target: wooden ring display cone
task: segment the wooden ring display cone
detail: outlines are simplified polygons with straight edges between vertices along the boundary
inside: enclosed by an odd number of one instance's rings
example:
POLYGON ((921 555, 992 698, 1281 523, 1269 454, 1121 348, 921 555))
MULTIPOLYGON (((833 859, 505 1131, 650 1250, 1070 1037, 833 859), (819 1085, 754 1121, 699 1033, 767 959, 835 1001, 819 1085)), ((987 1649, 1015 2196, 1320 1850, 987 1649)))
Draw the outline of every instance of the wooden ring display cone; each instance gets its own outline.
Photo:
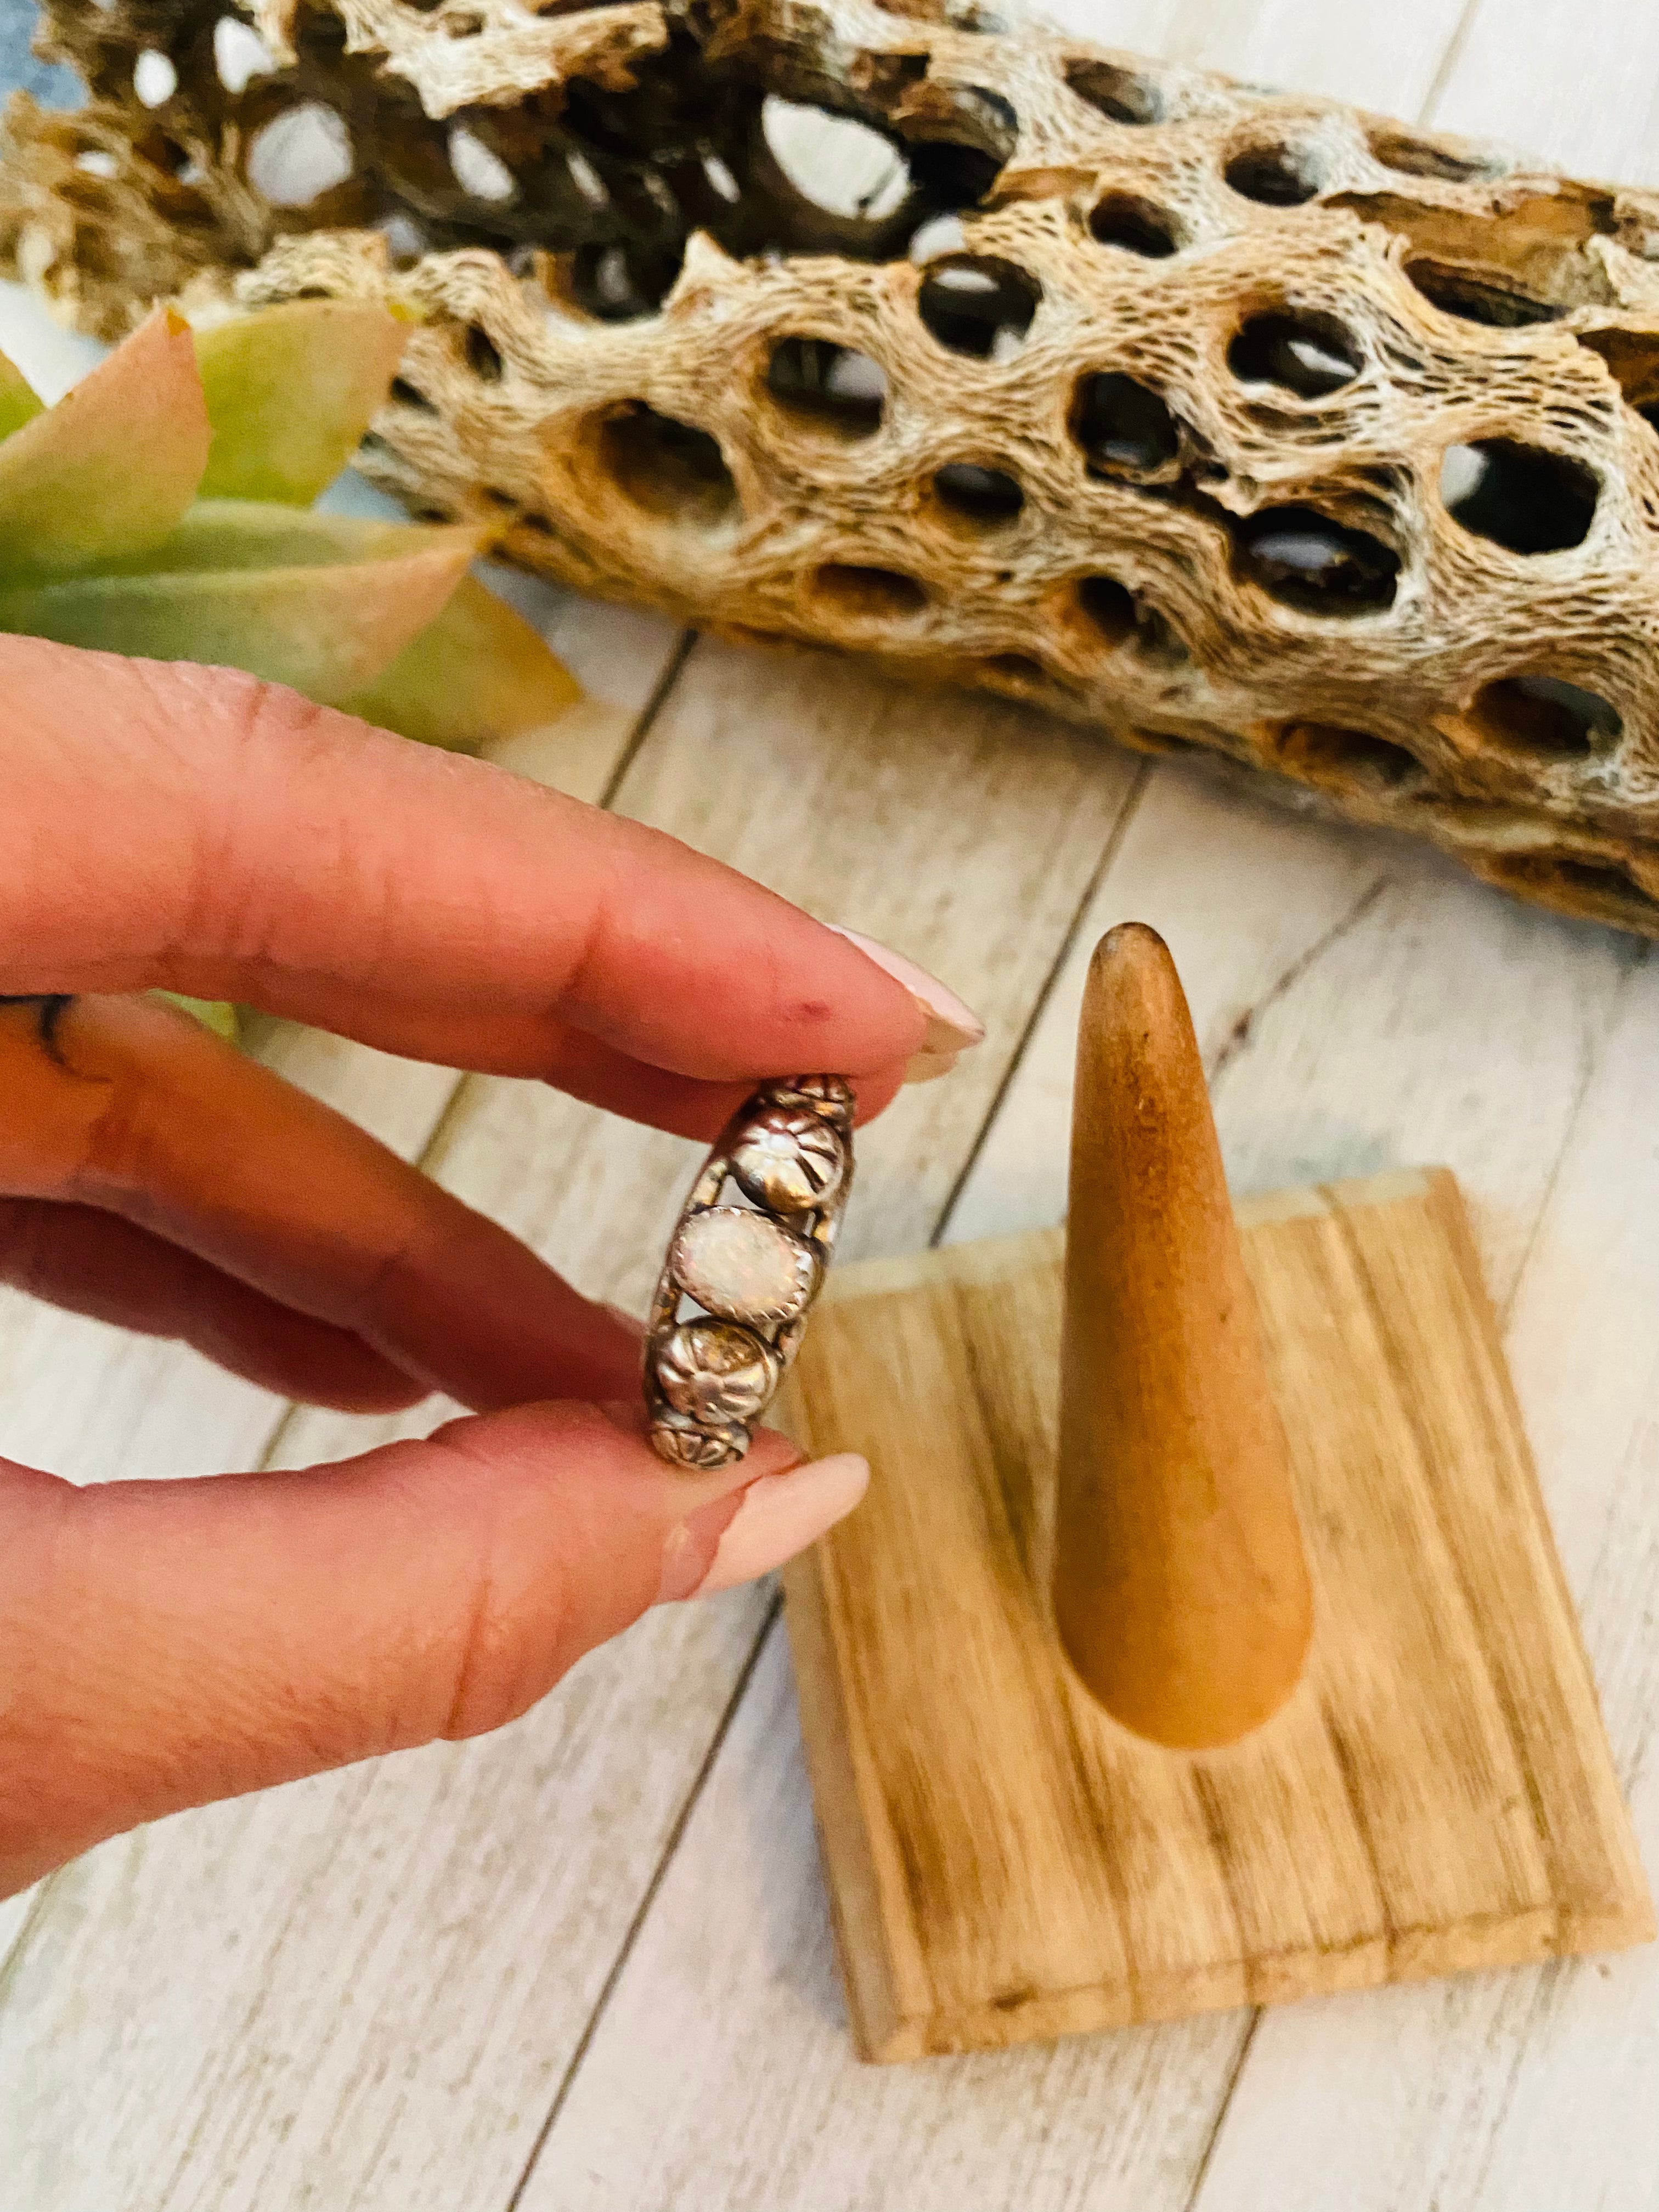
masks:
POLYGON ((1213 1747, 1235 1741, 1276 1713, 1300 1680, 1311 1630, 1311 1595, 1294 1504, 1287 1439, 1268 1382, 1256 1310, 1229 1199, 1196 1041, 1175 965, 1162 939, 1143 925, 1126 924, 1102 940, 1090 965, 1079 1035, 1066 1261, 1054 1596, 1059 1635, 1080 1679, 1107 1711, 1136 1733, 1168 1747, 1213 1747))
POLYGON ((1115 931, 1095 956, 1080 1041, 1070 1251, 1054 1230, 847 1268, 832 1277, 795 1370, 789 1418, 811 1450, 859 1449, 873 1467, 866 1502, 786 1574, 805 1738, 853 2033, 865 2057, 895 2060, 1635 1942, 1652 1936, 1653 1913, 1455 1183, 1443 1170, 1418 1170, 1247 1200, 1230 1215, 1189 1022, 1167 953, 1149 931, 1115 931))

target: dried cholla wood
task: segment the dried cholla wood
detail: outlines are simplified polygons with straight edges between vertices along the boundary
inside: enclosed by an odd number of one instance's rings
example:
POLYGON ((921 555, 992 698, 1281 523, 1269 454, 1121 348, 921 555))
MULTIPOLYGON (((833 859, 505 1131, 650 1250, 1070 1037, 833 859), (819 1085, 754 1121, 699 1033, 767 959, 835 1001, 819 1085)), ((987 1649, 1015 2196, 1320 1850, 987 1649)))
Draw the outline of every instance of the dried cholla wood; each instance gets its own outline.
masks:
POLYGON ((1426 834, 1504 887, 1581 915, 1659 935, 1659 197, 1577 183, 1321 100, 1267 94, 927 0, 650 0, 541 18, 507 0, 334 0, 305 12, 264 0, 264 40, 213 0, 49 0, 49 49, 87 76, 90 106, 64 117, 14 102, 0 201, 0 250, 86 327, 112 332, 159 294, 182 289, 204 313, 302 292, 393 294, 424 316, 363 466, 421 510, 506 520, 507 551, 528 566, 733 634, 798 636, 877 652, 925 679, 970 682, 1038 702, 1154 752, 1194 745, 1280 773, 1350 814, 1426 834), (846 148, 812 149, 803 101, 832 112, 875 161, 857 204, 825 187, 846 148))
MULTIPOLYGON (((634 84, 630 66, 635 58, 665 47, 668 35, 663 9, 653 0, 630 0, 578 9, 546 19, 511 0, 340 0, 336 12, 345 30, 346 52, 384 56, 387 72, 408 79, 428 117, 443 118, 474 103, 507 107, 548 86, 576 77, 622 92, 634 84)), ((273 54, 284 64, 297 65, 301 47, 295 34, 300 0, 256 0, 252 20, 273 54)))

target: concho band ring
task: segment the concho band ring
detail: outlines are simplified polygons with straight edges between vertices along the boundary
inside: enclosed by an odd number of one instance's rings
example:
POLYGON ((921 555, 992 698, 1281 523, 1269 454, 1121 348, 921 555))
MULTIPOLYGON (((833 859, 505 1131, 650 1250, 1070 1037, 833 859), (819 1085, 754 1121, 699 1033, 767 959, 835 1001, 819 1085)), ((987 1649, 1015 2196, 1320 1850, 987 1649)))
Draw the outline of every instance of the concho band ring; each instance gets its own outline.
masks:
POLYGON ((690 1471, 714 1470, 741 1459, 799 1346, 811 1307, 823 1284, 853 1180, 854 1094, 845 1080, 831 1074, 781 1079, 760 1088, 727 1124, 694 1185, 669 1246, 649 1318, 644 1354, 643 1387, 653 1446, 662 1459, 690 1471), (728 1182, 744 1203, 726 1202, 728 1182))

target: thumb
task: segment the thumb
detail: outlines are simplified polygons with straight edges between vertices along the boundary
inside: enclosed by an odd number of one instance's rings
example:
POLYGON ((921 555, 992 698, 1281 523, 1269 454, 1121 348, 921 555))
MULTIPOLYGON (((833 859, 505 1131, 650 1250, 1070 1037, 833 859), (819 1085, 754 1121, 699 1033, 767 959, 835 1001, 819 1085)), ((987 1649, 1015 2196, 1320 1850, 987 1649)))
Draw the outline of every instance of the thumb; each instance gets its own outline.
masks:
POLYGON ((53 1477, 0 1462, 0 1895, 19 1887, 104 1837, 170 1812, 433 1740, 481 1734, 526 1711, 580 1656, 658 1602, 720 1589, 782 1563, 854 1506, 868 1478, 864 1462, 848 1454, 805 1465, 785 1437, 763 1431, 741 1465, 699 1477, 669 1468, 651 1452, 634 1411, 562 1401, 454 1421, 425 1442, 398 1442, 337 1464, 287 1472, 74 1487, 53 1477))

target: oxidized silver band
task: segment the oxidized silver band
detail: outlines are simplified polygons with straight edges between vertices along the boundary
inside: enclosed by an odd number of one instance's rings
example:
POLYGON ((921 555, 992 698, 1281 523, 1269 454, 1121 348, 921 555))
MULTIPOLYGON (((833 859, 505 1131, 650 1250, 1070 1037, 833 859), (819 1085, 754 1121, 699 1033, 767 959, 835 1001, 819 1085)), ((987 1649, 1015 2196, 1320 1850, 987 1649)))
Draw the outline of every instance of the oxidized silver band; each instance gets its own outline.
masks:
POLYGON ((647 1327, 643 1382, 653 1446, 663 1459, 698 1472, 740 1460, 750 1446, 752 1429, 778 1389, 802 1339, 808 1311, 822 1285, 853 1179, 853 1092, 842 1078, 818 1074, 780 1079, 758 1090, 726 1127, 692 1188, 669 1248, 647 1327), (749 1205, 720 1204, 728 1177, 749 1205), (687 1300, 700 1310, 680 1316, 687 1300))

